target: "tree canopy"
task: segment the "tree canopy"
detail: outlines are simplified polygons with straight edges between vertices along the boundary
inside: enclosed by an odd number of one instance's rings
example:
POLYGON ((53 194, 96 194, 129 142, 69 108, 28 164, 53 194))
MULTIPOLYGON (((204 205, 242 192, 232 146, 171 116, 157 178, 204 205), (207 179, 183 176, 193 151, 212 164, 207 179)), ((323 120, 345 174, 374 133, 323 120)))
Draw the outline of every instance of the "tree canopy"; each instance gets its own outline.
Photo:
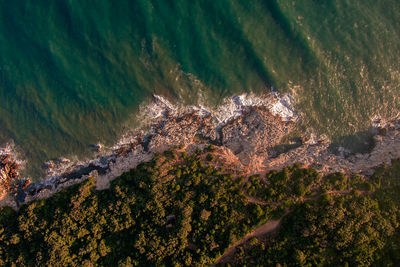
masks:
POLYGON ((6 207, 0 208, 0 266, 9 266, 206 266, 212 264, 231 247, 239 244, 233 256, 227 258, 220 264, 272 266, 303 266, 320 265, 339 266, 394 265, 399 260, 400 172, 399 162, 395 160, 390 168, 383 166, 367 179, 357 175, 351 177, 338 173, 324 177, 314 170, 295 165, 280 172, 272 171, 265 176, 237 177, 229 172, 215 167, 213 149, 209 148, 189 155, 173 150, 155 156, 150 162, 143 163, 113 181, 109 190, 95 191, 95 180, 91 178, 80 184, 67 188, 48 199, 32 202, 21 207, 18 212, 6 207), (242 244, 244 237, 266 223, 280 218, 282 222, 278 229, 266 235, 255 236, 242 244))

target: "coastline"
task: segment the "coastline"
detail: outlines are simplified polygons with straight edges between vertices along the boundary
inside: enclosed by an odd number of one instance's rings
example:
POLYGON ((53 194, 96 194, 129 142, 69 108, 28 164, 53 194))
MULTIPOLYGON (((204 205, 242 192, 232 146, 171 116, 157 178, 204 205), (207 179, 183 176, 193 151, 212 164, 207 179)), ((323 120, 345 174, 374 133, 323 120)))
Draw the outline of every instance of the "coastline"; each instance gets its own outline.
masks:
POLYGON ((107 189, 111 181, 142 162, 149 161, 156 154, 179 145, 190 154, 197 148, 203 148, 211 144, 217 148, 217 153, 226 160, 226 164, 230 164, 237 175, 264 174, 271 170, 280 170, 295 163, 314 168, 324 174, 342 171, 349 174, 356 173, 370 175, 373 169, 383 163, 389 164, 392 159, 400 157, 400 120, 395 120, 385 123, 375 123, 376 134, 374 138, 375 145, 370 153, 352 155, 346 158, 332 153, 329 149, 329 140, 308 136, 298 144, 291 144, 282 152, 278 147, 282 145, 282 139, 295 128, 298 117, 292 107, 292 98, 288 95, 281 97, 275 92, 263 97, 257 97, 247 94, 229 98, 215 111, 200 107, 176 107, 163 98, 155 95, 151 105, 144 107, 152 118, 149 131, 145 132, 140 130, 122 138, 118 144, 112 147, 108 153, 86 162, 73 162, 63 158, 57 162, 47 161, 47 177, 43 180, 33 183, 27 178, 19 177, 20 164, 11 149, 2 150, 6 160, 2 158, 1 173, 1 187, 0 206, 10 206, 16 209, 20 206, 33 200, 47 198, 67 187, 81 182, 91 177, 95 178, 97 190, 107 189))

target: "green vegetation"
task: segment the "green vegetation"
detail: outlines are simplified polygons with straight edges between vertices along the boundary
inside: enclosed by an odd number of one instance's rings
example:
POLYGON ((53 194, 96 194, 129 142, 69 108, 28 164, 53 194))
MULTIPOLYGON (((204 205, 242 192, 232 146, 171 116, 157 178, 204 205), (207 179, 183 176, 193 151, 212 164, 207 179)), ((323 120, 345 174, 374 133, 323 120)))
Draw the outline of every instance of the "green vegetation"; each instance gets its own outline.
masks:
POLYGON ((368 180, 358 175, 351 177, 338 173, 323 177, 316 170, 302 168, 296 165, 280 172, 272 171, 264 178, 256 175, 248 178, 236 177, 213 166, 215 147, 209 147, 190 156, 185 152, 168 151, 155 156, 152 161, 142 164, 113 181, 110 189, 96 192, 94 178, 68 188, 48 199, 29 203, 16 212, 9 208, 0 208, 0 266, 9 266, 205 266, 212 264, 232 246, 237 245, 242 238, 271 220, 283 218, 279 230, 265 235, 254 236, 238 247, 235 253, 222 260, 237 266, 249 265, 270 266, 313 266, 396 265, 400 260, 400 162, 396 160, 390 168, 383 166, 368 180))
MULTIPOLYGON (((321 186, 322 194, 318 197, 295 203, 291 208, 292 212, 283 218, 279 232, 245 244, 238 249, 232 260, 235 266, 251 265, 276 266, 278 263, 283 266, 397 266, 400 260, 400 160, 395 160, 390 168, 384 166, 376 170, 375 174, 367 180, 358 175, 348 179, 342 174, 333 174, 324 178, 321 186)), ((261 186, 259 190, 267 190, 266 186, 261 186)))
POLYGON ((269 220, 273 208, 248 202, 242 190, 244 180, 235 178, 228 174, 220 174, 220 171, 200 161, 201 150, 191 156, 167 150, 163 155, 157 155, 150 163, 144 163, 113 181, 111 189, 102 191, 95 191, 93 179, 72 187, 46 200, 38 201, 22 207, 17 214, 9 208, 3 208, 0 218, 0 265, 32 265, 68 266, 95 265, 112 266, 118 263, 122 266, 137 265, 147 266, 162 265, 172 266, 209 265, 231 245, 255 227, 269 220))
POLYGON ((316 195, 317 193, 315 190, 319 188, 322 181, 321 175, 313 169, 308 169, 300 168, 297 164, 292 167, 283 169, 281 172, 272 171, 266 175, 266 180, 257 175, 249 177, 249 182, 244 186, 249 196, 262 200, 269 203, 275 202, 284 204, 288 207, 299 201, 302 197, 316 195))

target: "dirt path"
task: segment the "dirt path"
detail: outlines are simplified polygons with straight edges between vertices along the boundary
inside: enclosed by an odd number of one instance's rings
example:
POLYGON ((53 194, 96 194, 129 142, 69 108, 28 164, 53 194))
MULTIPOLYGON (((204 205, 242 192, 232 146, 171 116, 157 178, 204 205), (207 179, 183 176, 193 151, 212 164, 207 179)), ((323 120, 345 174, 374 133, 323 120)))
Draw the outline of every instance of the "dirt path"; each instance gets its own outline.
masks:
POLYGON ((264 201, 260 200, 257 199, 253 197, 247 196, 247 199, 249 203, 252 203, 260 205, 268 205, 268 203, 264 201))
POLYGON ((282 203, 276 202, 267 202, 257 199, 253 197, 247 196, 247 201, 250 203, 252 203, 265 206, 267 205, 278 206, 282 203))
MULTIPOLYGON (((213 266, 216 266, 217 264, 226 262, 226 260, 234 254, 237 247, 245 243, 253 237, 257 237, 265 235, 276 230, 280 226, 281 220, 291 212, 287 208, 285 213, 280 219, 276 220, 271 220, 262 225, 256 229, 252 232, 246 235, 240 240, 227 249, 224 254, 219 257, 215 262, 213 266)), ((333 190, 308 199, 304 199, 305 201, 314 200, 326 194, 349 194, 353 191, 349 190, 333 190)), ((252 197, 248 197, 248 202, 263 205, 278 204, 276 203, 270 203, 259 200, 252 197)), ((361 194, 365 194, 369 192, 360 191, 361 194)))
POLYGON ((252 232, 246 235, 239 241, 234 244, 226 250, 224 254, 219 257, 215 262, 213 266, 216 266, 217 264, 225 262, 229 257, 233 255, 237 247, 245 243, 250 239, 253 237, 258 237, 274 231, 279 227, 281 222, 283 218, 289 214, 291 212, 287 209, 285 213, 280 219, 276 220, 271 220, 262 225, 256 229, 252 232))

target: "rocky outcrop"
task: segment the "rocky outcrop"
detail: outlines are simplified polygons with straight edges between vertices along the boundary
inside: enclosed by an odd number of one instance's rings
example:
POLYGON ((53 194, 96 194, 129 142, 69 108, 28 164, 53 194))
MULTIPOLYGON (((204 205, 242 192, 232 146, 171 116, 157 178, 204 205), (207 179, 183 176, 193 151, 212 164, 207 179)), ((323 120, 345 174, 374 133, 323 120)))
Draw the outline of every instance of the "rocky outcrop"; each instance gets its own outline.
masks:
POLYGON ((295 126, 294 121, 284 121, 278 116, 273 116, 266 107, 247 107, 241 116, 230 121, 225 124, 212 124, 210 117, 202 117, 195 113, 187 114, 181 117, 167 117, 157 125, 154 133, 148 137, 148 141, 139 144, 123 157, 117 157, 115 162, 111 163, 108 172, 97 177, 98 189, 103 189, 108 187, 110 181, 141 162, 149 160, 153 157, 155 152, 160 152, 174 146, 185 145, 184 149, 192 151, 197 147, 204 148, 208 143, 217 144, 218 148, 216 152, 216 166, 228 169, 237 175, 264 174, 271 170, 278 170, 296 163, 319 170, 323 174, 327 174, 340 171, 347 173, 371 174, 374 168, 384 163, 390 164, 392 159, 400 158, 400 126, 399 121, 393 121, 387 125, 376 130, 378 134, 374 137, 375 145, 372 152, 364 154, 356 154, 346 158, 335 154, 329 149, 330 144, 326 138, 318 139, 304 137, 302 145, 297 145, 283 153, 277 154, 276 147, 282 140, 295 126))
POLYGON ((400 121, 394 120, 384 127, 377 129, 377 133, 374 137, 374 146, 371 152, 362 154, 358 153, 350 156, 346 158, 342 156, 334 154, 330 151, 328 143, 306 144, 282 154, 275 158, 267 158, 262 164, 266 167, 265 171, 276 169, 278 170, 294 163, 298 163, 305 166, 314 168, 323 174, 334 173, 332 172, 358 173, 368 175, 372 174, 373 169, 384 163, 390 166, 392 159, 400 158, 400 121))
POLYGON ((17 161, 14 155, 9 152, 2 151, 2 153, 0 156, 0 193, 1 205, 7 205, 15 208, 16 204, 15 199, 18 199, 21 193, 28 187, 30 183, 29 179, 20 179, 19 176, 20 165, 17 161))
POLYGON ((18 169, 19 171, 20 166, 12 159, 11 155, 7 154, 4 154, 0 156, 0 181, 2 189, 3 189, 9 192, 12 192, 16 190, 16 183, 19 176, 18 169))
POLYGON ((134 134, 132 138, 112 150, 109 154, 81 164, 64 161, 48 163, 48 178, 42 181, 30 184, 27 180, 20 179, 18 171, 19 167, 16 161, 5 155, 1 156, 0 169, 0 183, 3 194, 0 205, 7 205, 16 208, 20 205, 36 199, 46 198, 68 186, 81 182, 89 177, 95 177, 98 191, 109 187, 111 181, 142 162, 149 161, 155 154, 172 147, 182 146, 181 150, 186 150, 189 154, 197 148, 203 148, 211 144, 216 145, 214 165, 237 175, 263 174, 274 169, 278 170, 296 163, 306 166, 315 168, 324 174, 340 171, 351 173, 359 173, 370 174, 374 168, 383 163, 390 164, 391 160, 400 157, 400 121, 394 121, 378 128, 375 138, 375 146, 371 153, 353 155, 347 158, 332 153, 325 139, 318 142, 307 142, 308 138, 303 138, 303 143, 296 146, 290 146, 282 153, 277 153, 276 147, 281 144, 282 140, 295 127, 295 122, 276 115, 266 106, 248 106, 242 108, 240 115, 226 122, 218 122, 209 114, 202 114, 197 111, 189 111, 183 114, 173 113, 166 109, 163 116, 152 125, 150 133, 146 135, 140 131, 134 134))
POLYGON ((172 146, 181 145, 187 145, 197 143, 209 143, 215 141, 217 138, 217 134, 215 129, 213 126, 212 115, 202 116, 196 111, 194 112, 175 117, 167 115, 165 119, 153 126, 153 134, 149 136, 149 141, 146 145, 146 150, 156 152, 161 152, 172 146))
POLYGON ((294 126, 294 123, 290 121, 285 122, 278 116, 273 116, 271 112, 266 107, 260 106, 262 107, 249 107, 244 111, 242 116, 228 123, 222 127, 221 134, 221 144, 232 151, 244 165, 248 165, 253 161, 260 156, 265 158, 270 156, 273 151, 272 147, 273 147, 280 143, 283 136, 287 135, 294 126))

